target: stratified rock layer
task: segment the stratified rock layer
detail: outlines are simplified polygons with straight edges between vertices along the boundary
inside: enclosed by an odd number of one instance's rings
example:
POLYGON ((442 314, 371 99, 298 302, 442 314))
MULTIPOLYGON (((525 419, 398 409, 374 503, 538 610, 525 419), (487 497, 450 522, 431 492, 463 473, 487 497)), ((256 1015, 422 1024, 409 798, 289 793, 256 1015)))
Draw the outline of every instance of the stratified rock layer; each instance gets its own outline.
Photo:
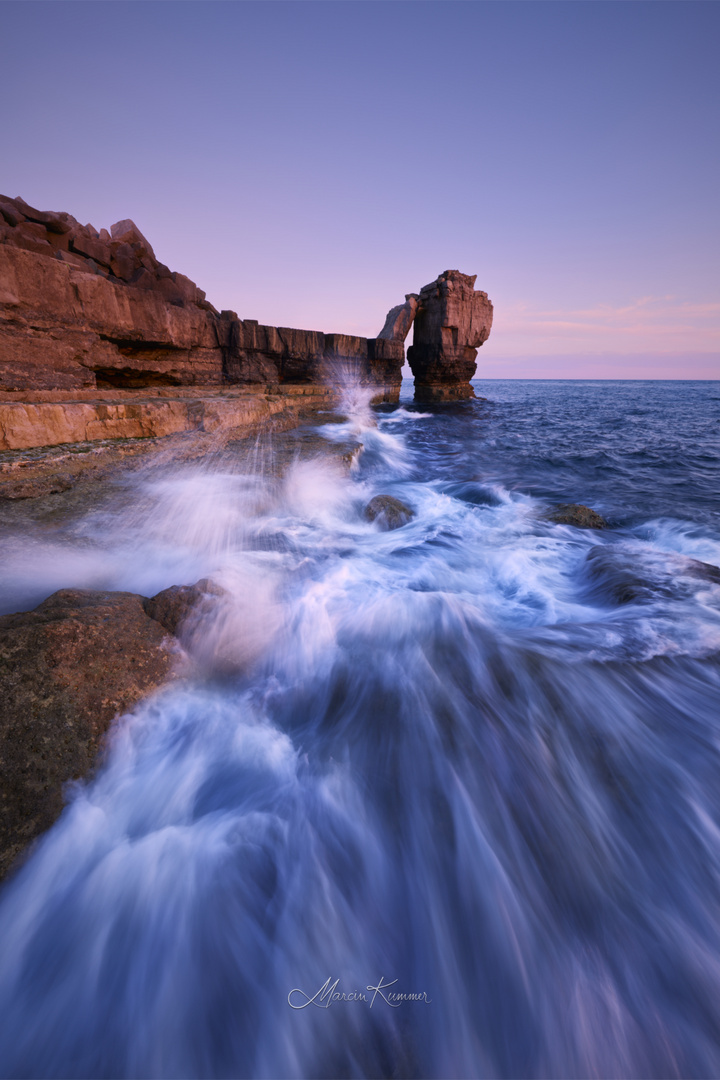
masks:
POLYGON ((469 381, 475 376, 477 350, 489 336, 492 324, 493 307, 486 293, 474 290, 476 276, 465 275, 455 270, 448 270, 421 290, 415 315, 413 344, 408 350, 408 361, 415 377, 415 397, 420 400, 442 400, 475 396, 469 381))
MULTIPOLYGON (((450 270, 391 310, 378 337, 372 338, 264 325, 228 310, 218 313, 193 281, 159 262, 149 241, 130 218, 113 224, 110 232, 82 224, 67 213, 37 210, 19 198, 0 197, 0 405, 9 395, 43 391, 80 393, 97 391, 140 392, 195 387, 201 395, 234 385, 274 392, 280 387, 358 384, 372 387, 375 401, 399 399, 405 339, 414 321, 414 343, 408 353, 419 399, 472 396, 469 380, 474 373, 476 350, 489 334, 493 309, 485 293, 474 291, 475 278, 450 270)), ((134 432, 126 437, 148 438, 193 429, 172 404, 128 411, 125 401, 110 408, 74 409, 62 403, 54 419, 46 408, 22 416, 16 408, 0 419, 0 449, 48 445, 56 427, 58 442, 115 437, 119 428, 134 432)))
POLYGON ((69 214, 37 210, 21 200, 0 196, 0 391, 116 389, 141 390, 153 387, 212 387, 241 385, 270 388, 283 384, 315 384, 352 375, 362 384, 374 387, 378 399, 395 400, 399 393, 404 350, 402 340, 377 340, 289 328, 264 326, 230 311, 217 312, 194 282, 159 262, 148 240, 130 219, 116 223, 109 232, 80 224, 69 214))

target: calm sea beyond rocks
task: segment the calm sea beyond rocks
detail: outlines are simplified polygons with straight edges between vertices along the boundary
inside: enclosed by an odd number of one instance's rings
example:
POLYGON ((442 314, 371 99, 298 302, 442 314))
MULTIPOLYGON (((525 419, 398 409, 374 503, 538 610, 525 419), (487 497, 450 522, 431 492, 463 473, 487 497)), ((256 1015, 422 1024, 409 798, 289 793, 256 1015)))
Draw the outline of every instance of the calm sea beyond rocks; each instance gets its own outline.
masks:
MULTIPOLYGON (((9 515, 21 506, 34 516, 97 506, 107 481, 159 454, 163 462, 192 459, 270 431, 277 440, 274 464, 278 469, 299 453, 333 452, 347 464, 360 448, 296 435, 300 421, 332 411, 349 380, 379 402, 398 402, 407 336, 414 325, 414 340, 408 351, 418 401, 445 401, 472 397, 477 351, 490 334, 494 309, 486 293, 474 289, 476 278, 450 269, 391 309, 377 338, 263 325, 229 310, 217 311, 194 282, 160 262, 147 238, 130 218, 98 231, 63 212, 37 210, 18 197, 0 196, 0 504, 9 515)), ((32 843, 62 812, 64 784, 88 775, 102 756, 103 741, 115 718, 179 673, 193 650, 192 613, 200 605, 221 601, 211 581, 146 598, 130 593, 61 589, 33 611, 0 616, 0 876, 22 861, 32 843)), ((413 511, 387 495, 367 507, 366 517, 386 529, 401 527, 413 511)))

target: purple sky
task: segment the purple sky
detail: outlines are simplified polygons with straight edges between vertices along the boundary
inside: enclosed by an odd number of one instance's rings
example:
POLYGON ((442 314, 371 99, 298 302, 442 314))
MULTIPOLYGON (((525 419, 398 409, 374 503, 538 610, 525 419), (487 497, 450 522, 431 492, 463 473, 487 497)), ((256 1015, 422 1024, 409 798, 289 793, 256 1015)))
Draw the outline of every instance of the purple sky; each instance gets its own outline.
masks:
POLYGON ((496 306, 494 333, 479 354, 479 377, 720 377, 720 132, 719 3, 461 2, 73 3, 0 3, 3 117, 0 190, 44 208, 65 209, 99 228, 130 216, 147 235, 161 260, 195 279, 215 305, 267 323, 375 335, 390 307, 449 267, 476 274, 496 306))

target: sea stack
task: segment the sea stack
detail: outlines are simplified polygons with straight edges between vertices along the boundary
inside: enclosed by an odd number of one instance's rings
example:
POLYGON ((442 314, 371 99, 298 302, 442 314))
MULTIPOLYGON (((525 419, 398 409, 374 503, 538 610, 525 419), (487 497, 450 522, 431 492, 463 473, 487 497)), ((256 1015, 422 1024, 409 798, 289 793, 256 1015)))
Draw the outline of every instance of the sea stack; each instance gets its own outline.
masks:
POLYGON ((415 396, 417 400, 437 401, 475 397, 469 381, 475 376, 477 350, 488 338, 492 325, 493 307, 486 293, 473 289, 477 277, 463 274, 456 270, 447 270, 431 283, 421 289, 414 318, 413 344, 408 350, 408 361, 415 379, 415 396))

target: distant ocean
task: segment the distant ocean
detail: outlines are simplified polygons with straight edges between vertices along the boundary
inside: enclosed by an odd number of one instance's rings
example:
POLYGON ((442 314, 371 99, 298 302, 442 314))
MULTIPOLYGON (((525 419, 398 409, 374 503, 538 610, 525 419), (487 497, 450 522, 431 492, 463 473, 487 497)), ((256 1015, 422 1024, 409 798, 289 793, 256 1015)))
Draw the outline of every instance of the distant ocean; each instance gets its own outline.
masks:
MULTIPOLYGON (((344 423, 323 425, 327 438, 359 438, 365 450, 349 476, 327 461, 298 463, 281 483, 228 459, 141 477, 122 513, 89 514, 63 539, 24 537, 23 558, 48 584, 154 591, 211 574, 229 590, 222 625, 209 621, 206 636, 239 658, 235 670, 171 687, 123 721, 106 766, 93 782, 76 790, 62 818, 0 897, 0 1074, 10 1077, 633 1077, 720 1076, 720 382, 476 381, 477 400, 439 406, 415 405, 407 383, 400 406, 369 407, 357 396, 344 423), (363 518, 363 507, 374 494, 391 494, 416 512, 409 524, 385 533, 363 518), (609 527, 590 531, 547 519, 553 505, 583 503, 601 514, 609 527)), ((9 556, 3 574, 21 572, 9 556)))

